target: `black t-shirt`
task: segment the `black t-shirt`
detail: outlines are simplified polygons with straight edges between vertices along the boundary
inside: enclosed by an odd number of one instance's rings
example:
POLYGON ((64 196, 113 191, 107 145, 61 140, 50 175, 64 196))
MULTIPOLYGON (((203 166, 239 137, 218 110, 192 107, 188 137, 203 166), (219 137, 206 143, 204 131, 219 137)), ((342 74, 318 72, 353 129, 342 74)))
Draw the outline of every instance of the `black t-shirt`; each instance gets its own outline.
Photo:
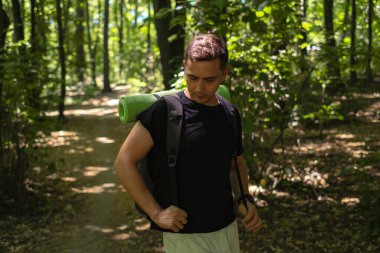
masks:
MULTIPOLYGON (((229 175, 233 150, 233 131, 224 108, 221 104, 210 106, 199 104, 187 98, 183 91, 178 93, 183 107, 184 118, 180 148, 177 165, 178 199, 178 207, 188 212, 188 222, 179 233, 201 233, 212 232, 224 228, 236 218, 233 209, 233 201, 229 175)), ((167 165, 166 142, 167 108, 166 102, 161 98, 147 110, 139 114, 137 118, 150 133, 155 144, 148 154, 148 162, 155 185, 155 198, 163 208, 170 206, 170 173, 167 165)), ((237 147, 238 155, 243 153, 241 134, 241 120, 237 108, 236 113, 239 119, 237 126, 238 134, 237 147)), ((152 222, 152 229, 163 230, 152 222)))

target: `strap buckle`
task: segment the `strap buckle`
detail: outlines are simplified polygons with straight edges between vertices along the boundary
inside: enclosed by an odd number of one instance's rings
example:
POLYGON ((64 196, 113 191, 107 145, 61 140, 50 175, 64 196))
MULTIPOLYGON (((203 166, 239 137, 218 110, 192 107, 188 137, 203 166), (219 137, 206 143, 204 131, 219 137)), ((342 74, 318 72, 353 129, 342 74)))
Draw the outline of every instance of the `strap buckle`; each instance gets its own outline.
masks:
POLYGON ((168 164, 170 168, 171 168, 175 167, 177 160, 177 156, 175 155, 168 155, 168 164))

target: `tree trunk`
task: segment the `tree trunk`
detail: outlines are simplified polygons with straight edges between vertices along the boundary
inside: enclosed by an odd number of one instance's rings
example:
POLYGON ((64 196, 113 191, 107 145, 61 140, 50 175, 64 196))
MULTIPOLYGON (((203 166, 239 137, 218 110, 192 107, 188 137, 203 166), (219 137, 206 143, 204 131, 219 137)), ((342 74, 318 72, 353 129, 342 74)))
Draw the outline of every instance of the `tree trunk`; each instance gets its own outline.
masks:
MULTIPOLYGON (((3 138, 4 130, 3 132, 4 122, 4 116, 3 109, 4 111, 3 100, 3 81, 1 77, 0 80, 0 174, 1 172, 0 179, 0 194, 3 195, 3 190, 6 190, 2 188, 5 185, 3 181, 5 180, 4 177, 3 164, 4 166, 4 156, 3 149, 4 151, 3 142, 3 138)), ((3 5, 2 0, 0 0, 0 76, 3 76, 3 61, 2 57, 3 53, 3 50, 5 46, 5 42, 8 28, 9 28, 10 22, 7 13, 3 9, 3 5)))
POLYGON ((48 40, 46 34, 47 30, 48 32, 48 27, 47 23, 44 18, 46 16, 45 13, 45 0, 40 0, 39 3, 40 3, 38 8, 40 14, 39 14, 42 18, 43 19, 38 20, 43 22, 43 26, 41 27, 39 27, 39 32, 41 43, 41 52, 45 53, 47 52, 48 40))
POLYGON ((38 45, 38 41, 36 29, 37 28, 36 13, 37 13, 36 9, 36 0, 31 0, 30 7, 30 18, 31 16, 30 23, 31 30, 30 37, 30 42, 31 46, 30 51, 30 65, 27 77, 27 84, 30 88, 29 100, 28 102, 31 106, 33 108, 38 112, 40 111, 40 94, 42 87, 38 81, 38 74, 39 58, 37 50, 41 48, 38 45))
MULTIPOLYGON (((89 5, 88 0, 85 0, 86 10, 86 22, 87 38, 87 42, 89 55, 91 70, 91 77, 93 86, 97 86, 96 81, 96 61, 95 63, 96 55, 96 46, 97 40, 94 46, 93 43, 91 34, 90 17, 89 5)), ((100 5, 99 7, 99 11, 101 11, 100 9, 100 5)))
MULTIPOLYGON (((36 26, 36 4, 35 0, 31 0, 30 3, 30 15, 31 17, 30 22, 31 30, 30 39, 31 47, 32 59, 37 49, 37 45, 36 26)), ((33 59, 32 60, 33 62, 33 59)))
MULTIPOLYGON (((165 89, 171 89, 170 84, 173 77, 177 69, 179 69, 182 64, 182 61, 184 49, 184 32, 183 27, 179 27, 177 25, 170 29, 170 24, 172 19, 186 14, 185 10, 184 1, 176 1, 177 6, 176 7, 177 10, 174 13, 175 16, 171 15, 171 13, 167 13, 164 17, 155 18, 155 25, 157 33, 157 43, 160 49, 161 60, 163 76, 164 81, 165 89), (177 35, 170 43, 169 39, 173 35, 177 35)), ((170 4, 170 0, 154 0, 153 4, 155 16, 162 10, 167 8, 171 8, 170 4)))
MULTIPOLYGON (((159 47, 160 51, 160 58, 162 66, 163 79, 165 87, 165 89, 170 89, 170 81, 173 77, 173 73, 170 67, 169 60, 170 62, 170 45, 168 41, 169 36, 170 18, 169 13, 163 17, 155 18, 155 23, 157 38, 157 43, 159 47)), ((153 0, 153 4, 154 10, 155 15, 161 10, 165 8, 170 8, 170 0, 153 0)))
POLYGON ((139 8, 138 0, 135 0, 135 3, 134 8, 135 6, 134 13, 134 20, 132 28, 133 27, 134 30, 137 26, 139 13, 138 12, 138 6, 139 8))
POLYGON ((16 42, 23 41, 24 39, 24 28, 23 23, 21 17, 21 13, 20 4, 18 0, 12 0, 12 10, 14 22, 14 41, 16 42))
POLYGON ((58 48, 59 52, 59 58, 61 70, 61 91, 58 110, 59 110, 59 119, 63 120, 64 118, 65 101, 66 89, 66 84, 65 80, 66 74, 65 57, 64 42, 64 33, 62 21, 62 15, 61 0, 57 0, 56 2, 57 6, 57 12, 58 34, 58 38, 59 44, 58 48))
POLYGON ((349 21, 349 14, 350 4, 350 0, 346 0, 345 5, 344 15, 343 24, 343 32, 342 32, 340 40, 343 41, 345 37, 347 37, 348 28, 347 30, 347 28, 349 24, 348 25, 349 21))
POLYGON ((84 14, 85 2, 84 0, 77 0, 76 5, 76 24, 75 37, 76 51, 76 55, 75 64, 78 81, 83 82, 84 80, 85 73, 86 67, 85 55, 84 44, 84 26, 83 24, 85 20, 84 14))
POLYGON ((152 3, 148 2, 148 14, 147 33, 147 41, 146 60, 146 67, 147 65, 146 71, 146 75, 148 79, 151 74, 152 74, 152 67, 151 65, 152 61, 152 57, 151 38, 151 4, 152 3))
POLYGON ((102 92, 110 92, 112 91, 110 86, 109 75, 109 61, 108 42, 108 35, 109 15, 109 0, 105 0, 105 4, 104 17, 105 18, 104 23, 104 28, 103 33, 104 31, 103 40, 104 38, 103 45, 104 49, 103 54, 104 64, 103 68, 104 84, 102 92))
MULTIPOLYGON (((177 23, 177 24, 170 29, 170 36, 176 36, 174 40, 170 43, 170 68, 173 72, 173 75, 177 72, 182 65, 183 61, 184 52, 185 36, 185 30, 183 25, 177 23)), ((186 1, 184 0, 176 0, 176 4, 173 19, 178 19, 182 18, 185 19, 186 17, 186 5, 185 7, 186 1)))
MULTIPOLYGON (((306 21, 307 15, 307 0, 301 0, 301 8, 302 14, 301 12, 302 17, 301 19, 302 21, 306 21)), ((307 31, 304 29, 303 28, 301 33, 303 38, 302 39, 302 44, 307 43, 307 31)), ((307 56, 307 47, 305 47, 301 49, 301 53, 303 57, 307 56)))
POLYGON ((120 0, 120 3, 116 0, 114 8, 115 8, 114 15, 115 19, 115 23, 118 30, 118 36, 119 56, 119 78, 121 81, 124 77, 123 78, 124 68, 124 63, 123 65, 124 59, 124 20, 125 6, 125 2, 124 0, 120 0))
MULTIPOLYGON (((334 85, 340 85, 340 81, 341 77, 340 71, 339 60, 336 45, 336 41, 334 37, 333 14, 333 0, 324 0, 324 22, 325 30, 326 52, 326 56, 328 59, 328 63, 327 65, 329 77, 338 83, 334 85)), ((335 91, 340 87, 330 87, 335 91)))
POLYGON ((119 39, 119 50, 120 54, 119 71, 119 75, 123 80, 124 76, 123 74, 124 72, 124 60, 125 56, 124 51, 124 24, 125 6, 125 2, 126 1, 122 0, 120 2, 119 8, 120 16, 120 20, 119 39))
POLYGON ((351 38, 350 57, 350 84, 353 85, 355 84, 357 80, 356 63, 356 0, 351 0, 351 26, 351 38))
POLYGON ((372 57, 372 34, 373 14, 373 0, 368 0, 368 40, 367 49, 366 76, 367 81, 370 82, 373 80, 371 65, 372 57))

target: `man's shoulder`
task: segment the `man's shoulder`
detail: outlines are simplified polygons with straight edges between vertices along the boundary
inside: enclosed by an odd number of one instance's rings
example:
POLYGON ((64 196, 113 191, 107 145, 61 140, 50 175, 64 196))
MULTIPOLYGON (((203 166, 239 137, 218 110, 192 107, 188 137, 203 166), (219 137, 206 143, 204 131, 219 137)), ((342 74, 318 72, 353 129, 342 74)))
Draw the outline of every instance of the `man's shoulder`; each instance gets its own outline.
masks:
POLYGON ((218 96, 219 101, 223 104, 222 105, 224 104, 225 108, 226 106, 230 112, 235 113, 239 113, 239 111, 238 106, 237 106, 228 100, 223 97, 219 95, 218 96))

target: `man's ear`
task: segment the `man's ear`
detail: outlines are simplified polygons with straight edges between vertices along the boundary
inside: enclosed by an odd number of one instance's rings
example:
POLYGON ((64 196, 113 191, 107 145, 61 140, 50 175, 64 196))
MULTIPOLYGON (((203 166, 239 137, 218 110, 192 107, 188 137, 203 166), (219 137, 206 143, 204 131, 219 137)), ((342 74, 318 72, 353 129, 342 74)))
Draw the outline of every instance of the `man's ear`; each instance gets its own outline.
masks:
POLYGON ((222 76, 223 82, 225 80, 227 76, 229 71, 228 67, 225 67, 225 70, 224 68, 222 76))

